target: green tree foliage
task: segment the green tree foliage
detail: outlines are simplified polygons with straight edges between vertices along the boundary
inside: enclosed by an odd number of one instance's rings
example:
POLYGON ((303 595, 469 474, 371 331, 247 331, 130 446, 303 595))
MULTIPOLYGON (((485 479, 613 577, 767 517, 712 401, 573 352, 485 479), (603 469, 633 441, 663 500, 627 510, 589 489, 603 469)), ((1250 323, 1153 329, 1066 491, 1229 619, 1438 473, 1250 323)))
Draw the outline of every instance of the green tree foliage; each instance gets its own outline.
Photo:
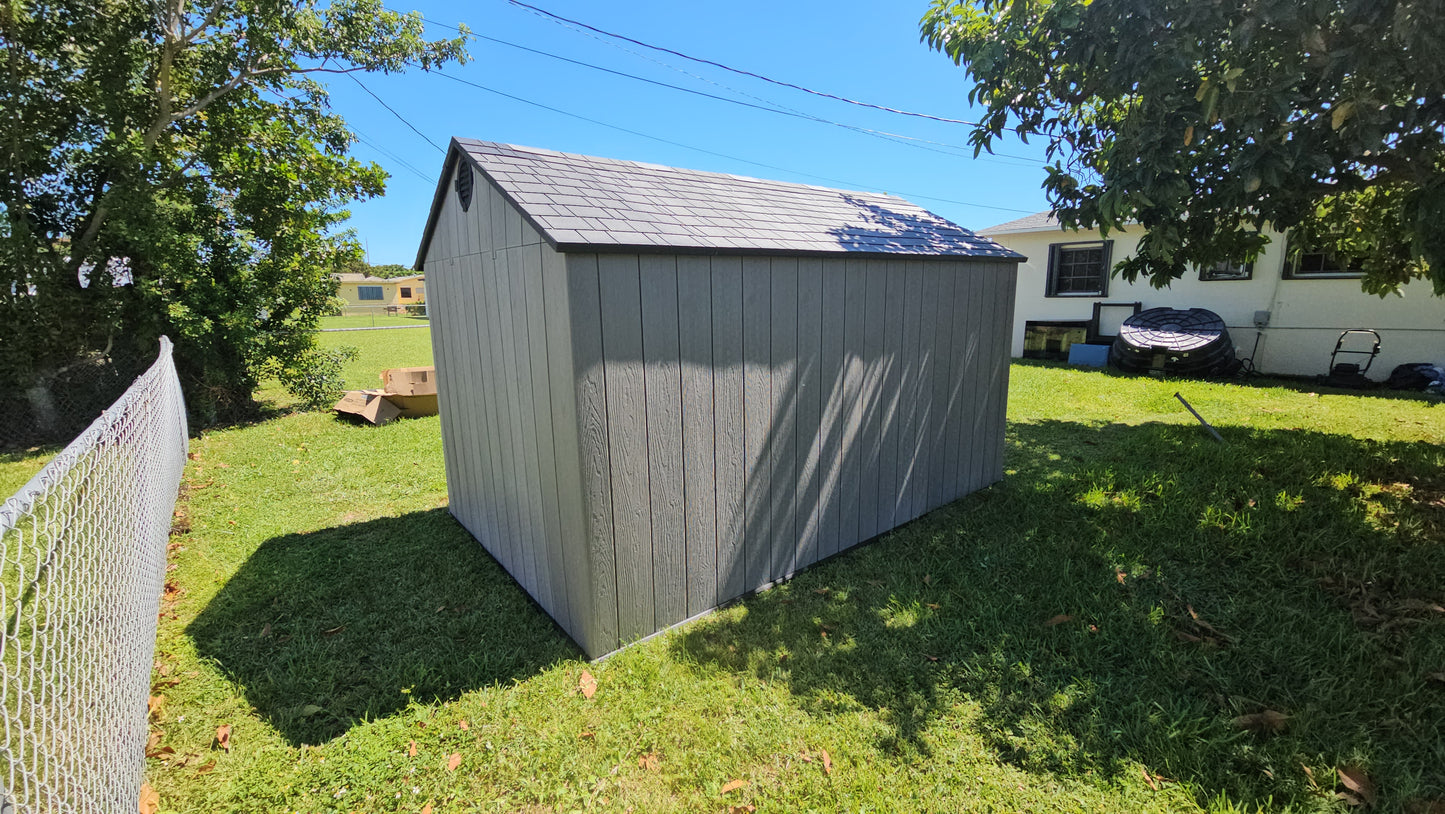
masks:
POLYGON ((1265 226, 1293 230, 1292 251, 1306 244, 1362 266, 1365 290, 1384 295, 1413 278, 1430 278, 1437 294, 1445 295, 1445 44, 1445 1, 1422 0, 935 0, 921 23, 925 41, 963 66, 975 84, 968 97, 985 111, 971 138, 976 149, 987 150, 1007 132, 1047 139, 1050 163, 1044 183, 1052 207, 1065 226, 1109 230, 1135 220, 1148 229, 1135 255, 1119 263, 1115 272, 1132 281, 1142 276, 1162 287, 1191 267, 1255 258, 1266 243, 1265 226))
POLYGON ((344 271, 348 272, 365 274, 375 278, 392 279, 415 275, 417 272, 406 266, 399 264, 392 264, 372 265, 359 258, 345 264, 344 271))
POLYGON ((313 331, 335 288, 327 274, 358 256, 355 241, 342 227, 348 203, 381 193, 385 173, 348 155, 353 135, 329 107, 321 77, 359 71, 396 72, 466 59, 462 39, 426 41, 420 16, 389 12, 376 0, 48 0, 0 1, 0 135, 6 157, 0 177, 0 375, 12 386, 42 389, 68 368, 101 354, 153 357, 156 336, 170 334, 194 417, 204 421, 245 412, 260 378, 273 370, 286 374, 288 385, 311 393, 326 362, 314 349, 313 331))

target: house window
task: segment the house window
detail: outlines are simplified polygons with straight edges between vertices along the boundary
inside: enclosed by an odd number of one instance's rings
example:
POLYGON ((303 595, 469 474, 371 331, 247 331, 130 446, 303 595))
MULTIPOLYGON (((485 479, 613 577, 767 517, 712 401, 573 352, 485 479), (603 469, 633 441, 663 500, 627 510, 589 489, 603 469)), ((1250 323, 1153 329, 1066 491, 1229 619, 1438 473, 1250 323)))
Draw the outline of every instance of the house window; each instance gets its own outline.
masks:
POLYGON ((1086 243, 1054 244, 1050 247, 1046 297, 1097 297, 1106 296, 1112 240, 1086 243))
POLYGON ((1058 321, 1054 322, 1030 321, 1025 323, 1023 358, 1064 361, 1068 359, 1070 345, 1077 343, 1085 343, 1089 332, 1090 322, 1084 321, 1058 321))
POLYGON ((400 287, 400 298, 408 299, 412 297, 412 289, 409 287, 400 287))
POLYGON ((1245 263, 1241 264, 1225 261, 1208 268, 1199 268, 1199 279, 1203 281, 1217 281, 1250 280, 1253 275, 1253 263, 1245 263))
POLYGON ((384 299, 383 286, 358 286, 357 290, 358 294, 358 299, 362 301, 370 301, 368 300, 380 301, 384 299))
POLYGON ((1362 277, 1362 270, 1339 260, 1333 253, 1318 251, 1302 251, 1286 263, 1286 276, 1293 279, 1336 278, 1362 277))

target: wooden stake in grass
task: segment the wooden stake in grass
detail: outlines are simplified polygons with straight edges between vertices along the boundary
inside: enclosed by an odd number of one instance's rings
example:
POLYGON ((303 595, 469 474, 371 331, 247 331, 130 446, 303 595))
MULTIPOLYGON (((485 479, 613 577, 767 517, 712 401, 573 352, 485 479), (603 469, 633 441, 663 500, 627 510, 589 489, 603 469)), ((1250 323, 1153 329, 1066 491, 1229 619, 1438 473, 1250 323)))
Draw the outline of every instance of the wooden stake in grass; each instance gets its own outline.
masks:
POLYGON ((1185 400, 1178 391, 1174 395, 1185 407, 1201 424, 1217 442, 1224 443, 1222 436, 1185 400))

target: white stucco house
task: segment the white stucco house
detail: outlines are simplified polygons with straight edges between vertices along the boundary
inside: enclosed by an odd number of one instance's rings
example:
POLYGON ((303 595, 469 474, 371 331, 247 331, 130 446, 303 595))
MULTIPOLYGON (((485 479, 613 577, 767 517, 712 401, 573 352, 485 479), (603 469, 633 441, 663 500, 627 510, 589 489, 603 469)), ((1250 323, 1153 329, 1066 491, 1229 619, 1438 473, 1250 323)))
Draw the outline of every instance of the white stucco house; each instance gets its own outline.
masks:
MULTIPOLYGON (((1219 314, 1226 323, 1240 359, 1250 358, 1259 372, 1292 375, 1326 374, 1331 354, 1343 330, 1365 328, 1379 332, 1381 349, 1368 375, 1382 381, 1396 365, 1414 362, 1445 363, 1445 298, 1434 297, 1427 284, 1418 281, 1404 286, 1401 296, 1378 297, 1361 292, 1358 272, 1340 268, 1330 255, 1304 253, 1296 263, 1286 262, 1286 236, 1276 233, 1260 258, 1250 266, 1194 270, 1161 291, 1143 280, 1132 283, 1110 276, 1111 265, 1134 251, 1141 229, 1112 231, 1106 240, 1097 232, 1065 231, 1046 211, 985 229, 978 233, 1028 257, 1018 270, 1011 352, 1014 357, 1065 359, 1073 342, 1110 342, 1123 319, 1141 307, 1206 308, 1219 314)), ((1369 348, 1367 337, 1350 337, 1345 348, 1369 348)), ((1341 356, 1343 362, 1363 362, 1363 357, 1341 356)))

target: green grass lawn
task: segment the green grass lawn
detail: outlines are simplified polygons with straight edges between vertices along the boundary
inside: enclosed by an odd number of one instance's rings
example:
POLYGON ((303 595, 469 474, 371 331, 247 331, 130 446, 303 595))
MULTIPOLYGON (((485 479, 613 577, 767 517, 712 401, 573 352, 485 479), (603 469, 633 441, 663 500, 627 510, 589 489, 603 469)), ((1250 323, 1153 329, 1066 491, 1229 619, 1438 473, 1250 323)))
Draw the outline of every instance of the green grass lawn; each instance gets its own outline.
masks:
MULTIPOLYGON (((305 412, 194 439, 183 510, 190 530, 172 538, 172 584, 162 615, 153 692, 163 698, 146 773, 167 811, 729 811, 1133 811, 1342 810, 1340 767, 1370 778, 1383 811, 1445 796, 1445 406, 1437 401, 1314 392, 1295 386, 1172 382, 1021 363, 1012 372, 1005 480, 736 605, 592 665, 448 514, 436 417, 371 428, 305 412), (1177 389, 1222 432, 1227 444, 1214 443, 1172 396, 1177 389), (233 726, 229 752, 214 743, 220 725, 233 726), (1275 731, 1244 716, 1286 715, 1275 731), (593 698, 578 691, 584 670, 597 680, 593 698)), ((394 331, 325 335, 328 341, 375 337, 349 376, 430 359, 404 358, 394 331)))

